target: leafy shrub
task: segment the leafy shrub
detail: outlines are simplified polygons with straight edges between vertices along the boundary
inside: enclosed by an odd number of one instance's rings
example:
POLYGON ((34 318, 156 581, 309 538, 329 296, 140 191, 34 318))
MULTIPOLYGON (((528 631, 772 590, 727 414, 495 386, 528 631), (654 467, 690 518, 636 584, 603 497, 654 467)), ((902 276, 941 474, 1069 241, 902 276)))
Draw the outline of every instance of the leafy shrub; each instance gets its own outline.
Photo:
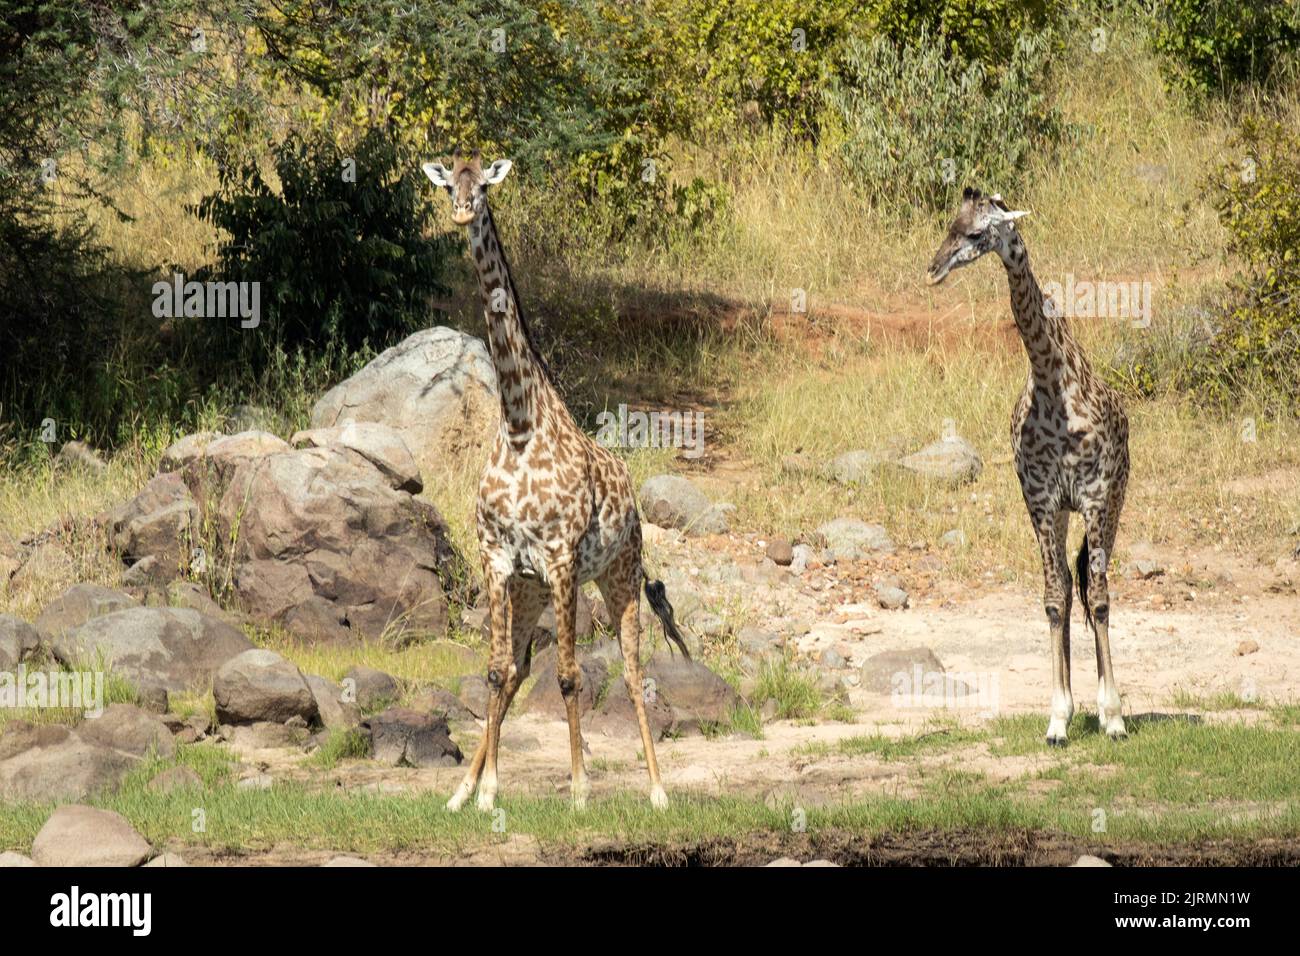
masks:
POLYGON ((942 41, 924 32, 911 43, 903 46, 883 36, 849 42, 842 76, 832 87, 827 100, 843 126, 842 156, 850 171, 873 196, 903 204, 934 208, 944 206, 952 191, 968 183, 999 190, 1012 190, 1023 182, 1023 168, 1031 153, 1058 138, 1061 123, 1045 92, 1049 47, 1046 33, 1021 35, 1005 68, 989 68, 981 61, 958 58, 942 41))
POLYGON ((1250 392, 1267 405, 1300 407, 1300 244, 1300 135, 1279 122, 1247 117, 1233 143, 1244 158, 1224 166, 1210 185, 1214 204, 1228 233, 1228 251, 1240 258, 1246 268, 1234 282, 1228 304, 1219 317, 1216 337, 1194 370, 1202 394, 1225 405, 1250 392))
POLYGON ((260 282, 261 326, 245 332, 237 320, 205 319, 189 330, 208 343, 212 354, 236 358, 258 372, 266 367, 278 349, 290 354, 305 347, 318 352, 335 345, 346 352, 385 345, 427 324, 431 300, 449 292, 443 281, 453 241, 443 234, 430 238, 422 233, 437 197, 423 179, 416 156, 376 129, 346 152, 324 137, 291 136, 273 152, 279 189, 274 189, 254 162, 222 173, 220 190, 199 202, 197 213, 229 234, 218 250, 218 265, 194 278, 198 280, 260 282))
POLYGON ((1292 0, 1159 0, 1152 40, 1154 49, 1165 56, 1166 70, 1174 83, 1197 95, 1228 93, 1241 84, 1267 81, 1278 65, 1300 45, 1300 6, 1292 0))
POLYGON ((1040 32, 1051 25, 1063 5, 1042 0, 872 0, 867 6, 874 33, 887 37, 898 43, 906 43, 928 36, 940 38, 952 53, 967 61, 978 60, 990 66, 1004 65, 1015 56, 1017 38, 1026 33, 1040 32))

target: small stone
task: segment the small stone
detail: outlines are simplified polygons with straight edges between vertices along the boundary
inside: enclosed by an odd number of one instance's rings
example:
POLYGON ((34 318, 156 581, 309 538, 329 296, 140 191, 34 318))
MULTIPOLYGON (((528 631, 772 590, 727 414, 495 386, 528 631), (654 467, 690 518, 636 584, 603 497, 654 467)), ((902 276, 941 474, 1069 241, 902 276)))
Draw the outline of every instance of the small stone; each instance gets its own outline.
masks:
POLYGON ((876 598, 881 608, 888 610, 894 610, 906 608, 909 602, 909 596, 904 589, 894 586, 887 585, 876 588, 876 598))
POLYGON ((949 548, 960 549, 965 548, 968 544, 968 539, 966 533, 961 529, 953 529, 946 532, 940 537, 939 542, 941 546, 949 548))
POLYGON ((801 867, 802 865, 798 860, 787 857, 783 857, 775 860, 766 865, 768 867, 801 867))
POLYGON ((1253 639, 1249 639, 1241 642, 1237 647, 1235 652, 1236 656, 1244 656, 1258 652, 1261 646, 1253 639))
POLYGON ((176 854, 172 853, 163 853, 143 865, 147 868, 180 868, 189 867, 189 865, 183 858, 176 854))
POLYGON ((273 779, 270 775, 262 773, 253 775, 240 779, 236 784, 236 788, 242 790, 257 790, 262 791, 272 789, 273 783, 273 779))
POLYGON ((1113 865, 1098 857, 1091 855, 1085 854, 1080 856, 1073 864, 1070 864, 1071 867, 1110 867, 1113 865))
POLYGON ((320 865, 324 868, 346 868, 350 867, 359 868, 375 868, 377 865, 366 860, 350 856, 337 856, 320 865))
POLYGON ((776 565, 786 567, 790 566, 793 560, 793 545, 785 538, 774 538, 766 547, 766 556, 773 561, 776 565))
POLYGON ((1133 562, 1131 566, 1131 573, 1138 578, 1142 580, 1149 580, 1165 574, 1165 568, 1155 561, 1147 559, 1140 559, 1133 562))

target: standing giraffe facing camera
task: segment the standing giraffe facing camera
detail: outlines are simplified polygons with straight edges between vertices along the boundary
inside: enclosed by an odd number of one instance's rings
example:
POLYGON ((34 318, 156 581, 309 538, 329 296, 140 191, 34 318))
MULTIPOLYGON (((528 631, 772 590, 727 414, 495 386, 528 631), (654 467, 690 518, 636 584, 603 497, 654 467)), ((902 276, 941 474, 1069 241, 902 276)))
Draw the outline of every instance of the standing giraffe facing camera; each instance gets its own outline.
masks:
POLYGON ((1030 360, 1029 379, 1012 415, 1011 436, 1016 469, 1041 553, 1045 580, 1045 607, 1051 631, 1053 678, 1051 714, 1046 736, 1048 745, 1065 746, 1073 708, 1070 681, 1071 570, 1066 548, 1070 511, 1081 513, 1086 534, 1076 562, 1079 591, 1086 619, 1094 631, 1099 681, 1098 723, 1113 740, 1126 737, 1120 697, 1114 678, 1108 638, 1109 605, 1107 572, 1129 475, 1128 423, 1117 394, 1096 376, 1061 313, 1047 304, 1030 268, 1027 251, 1014 222, 1028 213, 1009 210, 998 195, 983 197, 978 191, 966 189, 957 215, 928 269, 929 284, 941 283, 950 272, 996 250, 1008 275, 1014 318, 1030 360))
POLYGON ((485 732, 462 783, 446 806, 458 811, 477 787, 479 809, 492 810, 498 789, 497 760, 501 724, 517 690, 530 671, 533 630, 548 600, 554 601, 558 654, 557 675, 567 714, 571 755, 571 793, 575 809, 584 808, 589 789, 583 759, 578 706, 581 675, 575 651, 577 592, 584 582, 596 580, 617 633, 624 661, 624 681, 636 711, 649 775, 652 806, 667 807, 644 703, 640 659, 639 593, 643 588, 668 637, 689 657, 661 582, 650 580, 643 570, 641 528, 629 472, 621 460, 589 438, 574 422, 531 338, 487 200, 487 188, 503 181, 512 164, 502 158, 483 170, 477 151, 467 161, 457 150, 451 171, 436 162, 423 164, 425 174, 451 197, 453 222, 468 229, 500 395, 502 417, 477 493, 477 532, 491 617, 491 645, 488 675, 489 701, 485 732))

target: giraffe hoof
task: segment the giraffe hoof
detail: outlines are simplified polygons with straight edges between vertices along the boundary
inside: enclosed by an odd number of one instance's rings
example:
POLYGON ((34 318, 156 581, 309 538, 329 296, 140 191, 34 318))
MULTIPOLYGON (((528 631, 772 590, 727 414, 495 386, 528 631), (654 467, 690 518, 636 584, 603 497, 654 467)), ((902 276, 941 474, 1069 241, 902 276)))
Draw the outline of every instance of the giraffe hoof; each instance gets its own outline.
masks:
POLYGON ((1128 733, 1124 730, 1108 732, 1108 736, 1111 741, 1118 742, 1128 740, 1128 733))
POLYGON ((652 807, 657 810, 665 810, 668 806, 668 798, 663 786, 657 785, 651 789, 650 799, 652 807))
POLYGON ((1046 740, 1047 746, 1058 748, 1063 748, 1067 746, 1069 740, 1064 736, 1047 736, 1046 740))
POLYGON ((493 811, 495 806, 495 794, 480 791, 477 798, 477 807, 480 811, 487 812, 493 811))

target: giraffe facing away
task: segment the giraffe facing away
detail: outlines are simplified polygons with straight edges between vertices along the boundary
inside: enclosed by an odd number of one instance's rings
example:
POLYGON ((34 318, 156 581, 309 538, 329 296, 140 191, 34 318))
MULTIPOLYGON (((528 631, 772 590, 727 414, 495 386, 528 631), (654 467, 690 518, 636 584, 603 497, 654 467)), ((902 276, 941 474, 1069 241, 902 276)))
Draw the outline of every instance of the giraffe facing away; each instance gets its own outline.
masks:
POLYGON ((1066 548, 1070 511, 1082 514, 1085 537, 1075 565, 1085 618, 1094 631, 1099 682, 1098 723, 1113 740, 1126 737, 1120 697, 1114 678, 1108 636, 1109 608, 1107 572, 1129 476, 1128 423, 1118 396, 1094 372, 1060 312, 1043 295, 1031 270, 1027 250, 1014 222, 1028 213, 1010 210, 997 195, 987 197, 967 188, 959 210, 927 271, 930 284, 938 284, 952 271, 994 250, 1002 260, 1008 276, 1013 314, 1030 361, 1029 379, 1012 415, 1011 436, 1016 470, 1041 552, 1045 582, 1045 607, 1051 633, 1053 686, 1047 744, 1064 747, 1073 710, 1070 679, 1071 570, 1066 548))
POLYGON ((477 807, 492 810, 498 789, 497 758, 501 724, 518 688, 530 672, 534 628, 549 599, 554 603, 558 657, 557 675, 567 714, 571 757, 571 793, 575 808, 584 808, 589 789, 584 765, 578 706, 581 675, 575 651, 577 593, 583 582, 596 581, 619 639, 624 662, 623 678, 637 716, 649 776, 651 804, 659 809, 667 806, 643 699, 640 654, 639 596, 642 586, 667 635, 689 658, 661 582, 650 580, 643 569, 641 527, 630 477, 624 462, 589 438, 574 422, 531 338, 487 200, 487 190, 507 176, 512 162, 502 159, 483 169, 477 151, 467 160, 457 150, 451 170, 438 163, 423 164, 425 174, 451 197, 453 222, 468 229, 500 395, 501 419, 477 495, 477 534, 491 618, 491 647, 488 673, 489 701, 485 731, 463 781, 446 806, 458 811, 477 787, 477 807))

